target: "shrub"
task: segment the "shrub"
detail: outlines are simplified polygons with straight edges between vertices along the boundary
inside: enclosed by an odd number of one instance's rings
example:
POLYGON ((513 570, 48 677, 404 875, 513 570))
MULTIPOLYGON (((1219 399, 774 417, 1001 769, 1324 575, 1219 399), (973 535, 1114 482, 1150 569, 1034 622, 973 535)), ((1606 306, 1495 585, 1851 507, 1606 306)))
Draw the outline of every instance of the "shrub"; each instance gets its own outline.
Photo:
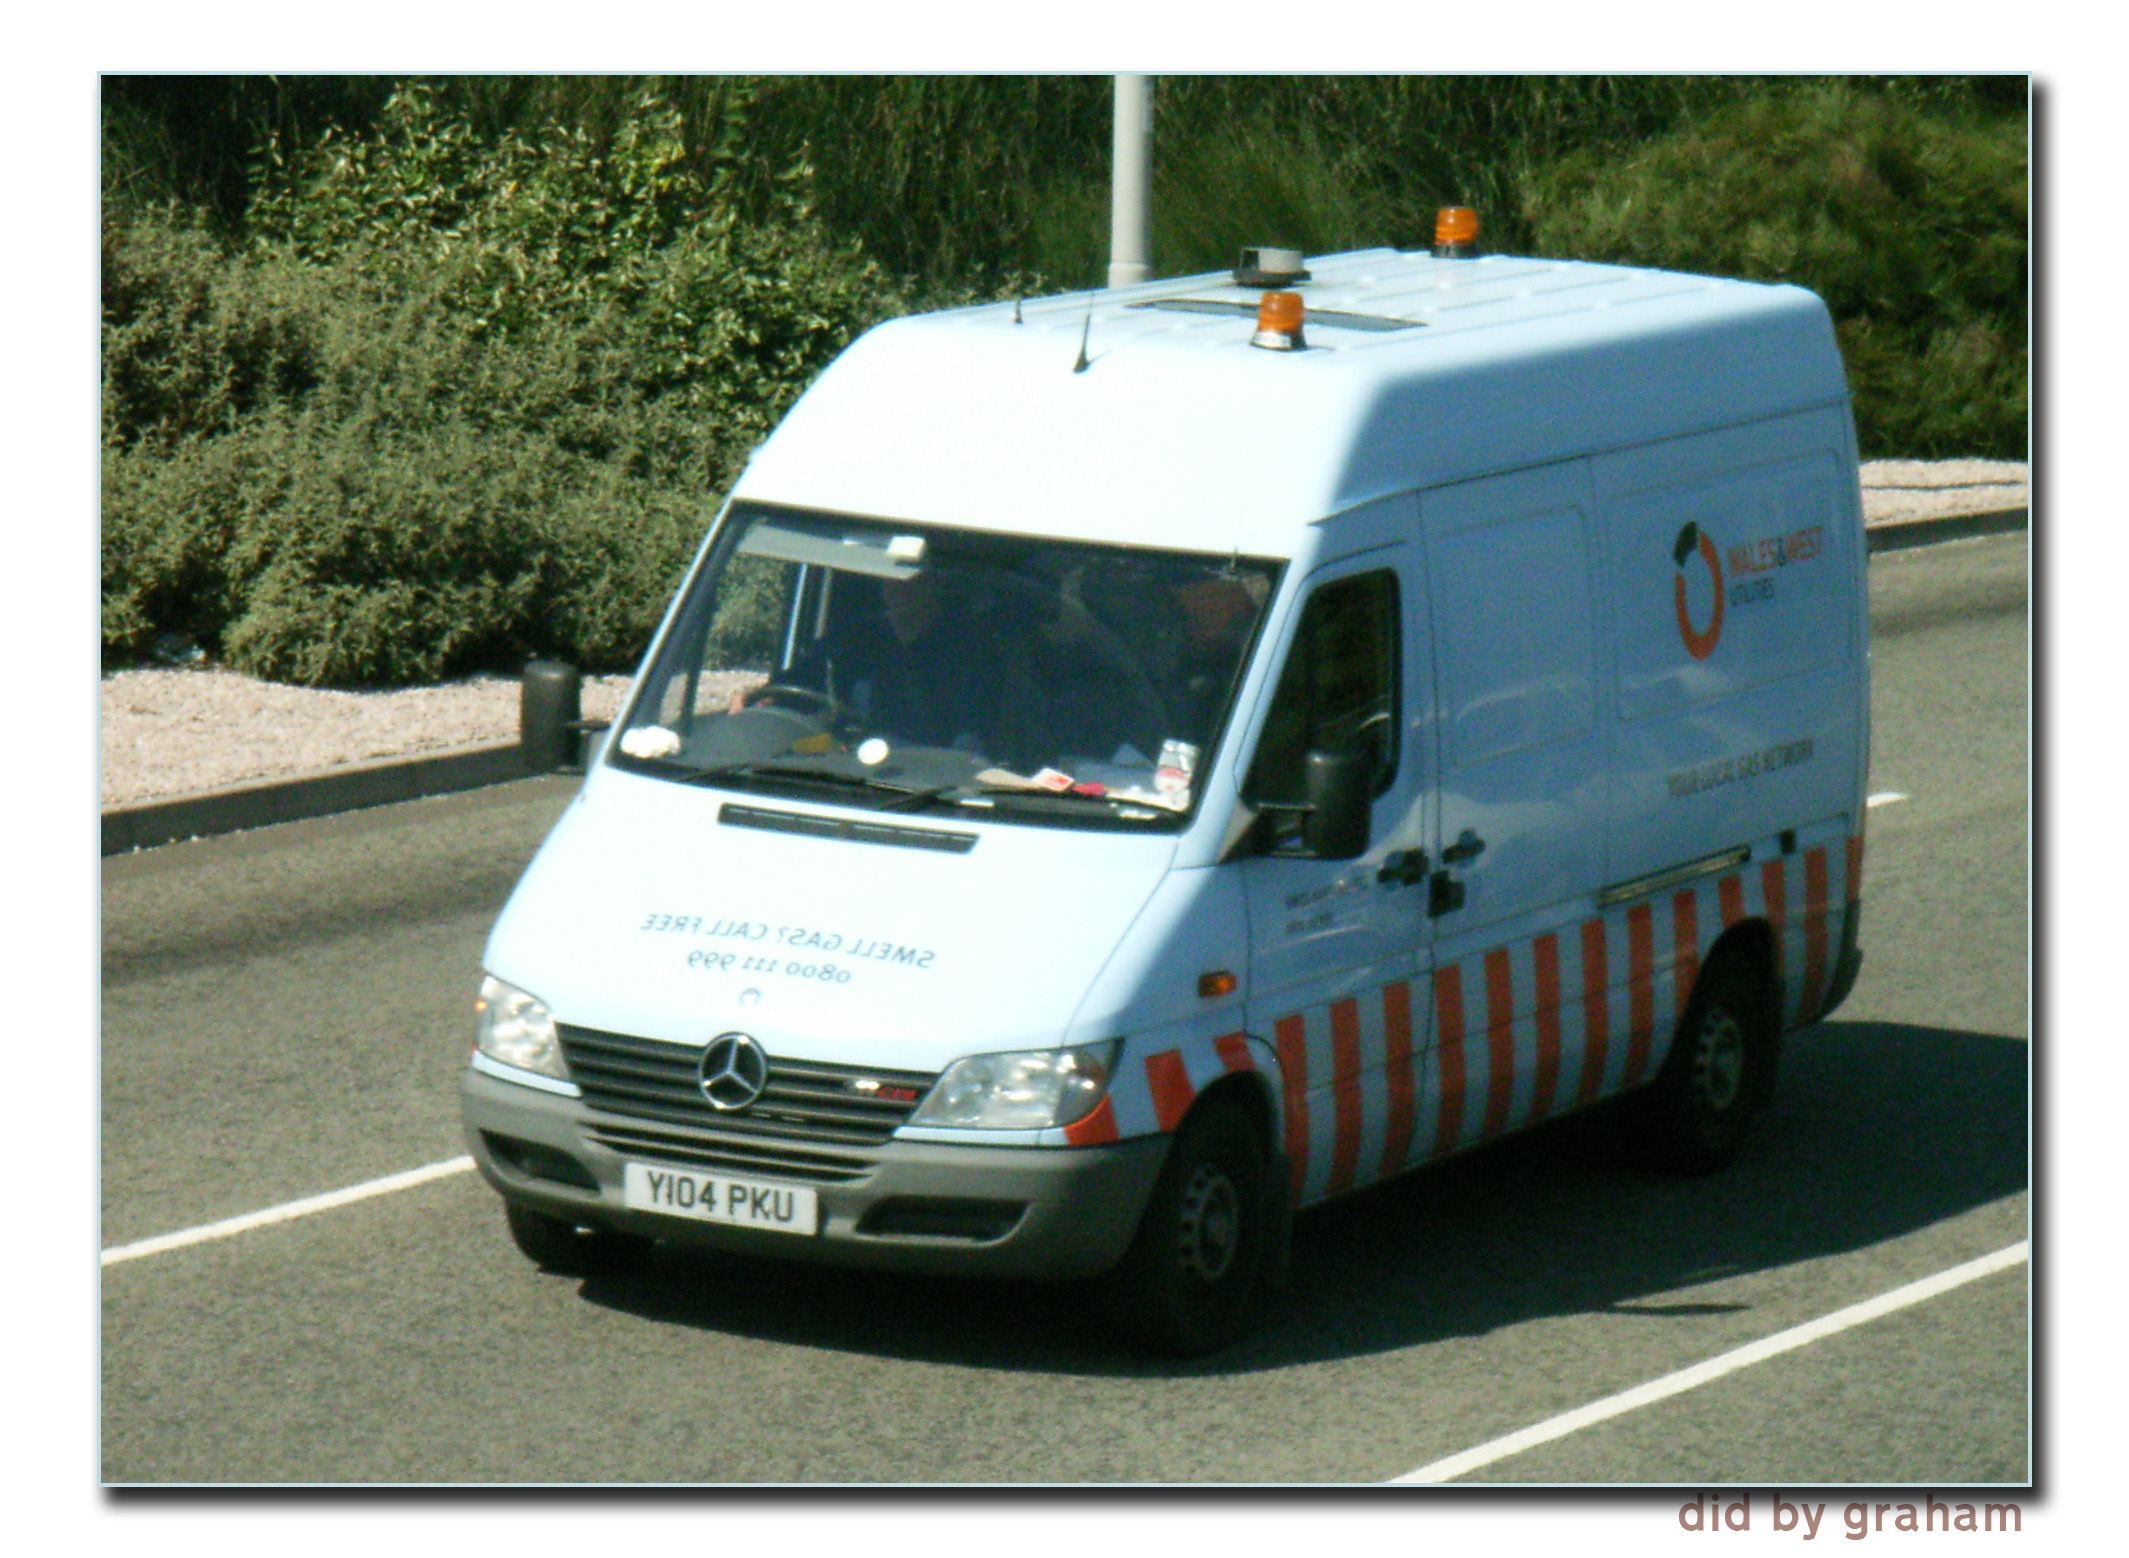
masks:
POLYGON ((2026 452, 2026 193, 2023 118, 1928 114, 1900 97, 1830 82, 1795 91, 1755 95, 1625 157, 1577 153, 1534 170, 1525 181, 1526 211, 1541 251, 1809 286, 1829 305, 1847 358, 1863 456, 1943 457, 1984 454, 2023 459, 2026 452))
MULTIPOLYGON (((731 210, 701 209, 666 235, 667 216, 614 209, 592 265, 540 264, 539 245, 562 241, 545 219, 503 222, 492 208, 520 200, 518 150, 484 153, 437 129, 419 165, 437 173, 436 228, 409 216, 419 183, 403 146, 345 157, 382 188, 375 198, 344 191, 272 241, 226 255, 181 222, 143 218, 113 235, 105 320, 104 643, 108 661, 136 657, 158 632, 181 632, 251 674, 317 685, 402 684, 554 654, 594 669, 624 668, 639 655, 711 513, 755 444, 829 358, 901 297, 860 255, 829 240, 809 215, 797 173, 775 223, 743 223, 731 210)), ((642 205, 662 200, 659 153, 638 170, 601 173, 642 205)))
POLYGON ((228 431, 250 412, 304 393, 316 382, 316 346, 323 327, 323 298, 297 266, 231 264, 212 235, 177 207, 165 206, 106 223, 101 247, 103 440, 123 446, 145 440, 170 449, 188 438, 228 431))
MULTIPOLYGON (((103 264, 103 636, 107 661, 136 657, 162 632, 180 632, 244 670, 314 683, 414 682, 545 653, 612 670, 638 656, 709 516, 755 445, 841 345, 887 314, 1103 278, 1110 97, 1106 78, 482 78, 345 82, 145 78, 106 85, 103 264), (249 207, 231 208, 232 146, 255 145, 249 207), (211 190, 219 224, 165 201, 211 190)), ((1156 91, 1154 264, 1161 274, 1226 267, 1242 243, 1423 247, 1438 203, 1478 205, 1488 246, 1801 282, 1831 305, 1852 376, 1865 455, 2025 453, 2025 151, 2019 78, 1855 82, 1691 77, 1178 77, 1156 91)))
POLYGON ((1154 254, 1160 271, 1172 274, 1231 268, 1243 246, 1270 245, 1321 253, 1384 245, 1389 228, 1387 203, 1367 180, 1352 152, 1342 152, 1305 126, 1295 132, 1247 126, 1226 134, 1191 139, 1164 158, 1152 207, 1154 254))
POLYGON ((200 643, 215 643, 231 611, 226 563, 246 485, 241 447, 229 440, 193 441, 170 450, 127 449, 107 442, 102 455, 101 630, 105 662, 125 663, 141 656, 159 633, 174 633, 200 643))

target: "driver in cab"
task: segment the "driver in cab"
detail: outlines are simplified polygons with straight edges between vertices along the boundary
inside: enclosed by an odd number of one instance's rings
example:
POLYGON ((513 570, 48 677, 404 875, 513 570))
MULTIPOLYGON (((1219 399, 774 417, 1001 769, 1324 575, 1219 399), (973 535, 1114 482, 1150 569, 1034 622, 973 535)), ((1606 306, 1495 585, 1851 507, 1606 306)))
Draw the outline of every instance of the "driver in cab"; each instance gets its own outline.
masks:
MULTIPOLYGON (((821 691, 869 733, 894 737, 905 744, 983 750, 977 733, 984 721, 983 676, 997 653, 975 621, 961 579, 934 565, 901 577, 878 580, 878 610, 862 618, 853 633, 821 639, 777 678, 778 682, 821 691)), ((778 694, 774 686, 735 694, 732 713, 758 702, 774 706, 778 694)))

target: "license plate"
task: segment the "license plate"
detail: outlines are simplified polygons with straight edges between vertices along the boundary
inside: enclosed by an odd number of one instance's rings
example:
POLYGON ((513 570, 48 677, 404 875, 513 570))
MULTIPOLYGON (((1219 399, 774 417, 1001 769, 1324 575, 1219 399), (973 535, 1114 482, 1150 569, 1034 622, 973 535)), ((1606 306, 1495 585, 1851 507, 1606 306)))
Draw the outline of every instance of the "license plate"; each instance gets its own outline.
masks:
POLYGON ((818 1194, 812 1189, 733 1176, 629 1162, 624 1166, 624 1205, 630 1209, 707 1221, 807 1235, 819 1232, 818 1194))

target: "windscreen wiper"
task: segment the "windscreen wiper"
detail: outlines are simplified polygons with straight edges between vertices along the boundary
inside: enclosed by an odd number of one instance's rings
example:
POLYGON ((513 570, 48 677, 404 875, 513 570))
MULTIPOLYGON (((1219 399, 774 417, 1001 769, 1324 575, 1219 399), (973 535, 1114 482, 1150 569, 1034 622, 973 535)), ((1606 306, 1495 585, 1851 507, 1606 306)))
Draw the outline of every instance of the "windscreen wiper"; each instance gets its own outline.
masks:
POLYGON ((968 785, 946 787, 949 793, 959 791, 966 795, 979 795, 985 798, 1004 797, 1041 803, 1096 803, 1123 809, 1160 814, 1174 814, 1177 808, 1150 801, 1146 797, 1117 790, 1053 789, 1045 786, 989 782, 979 782, 968 785))
POLYGON ((732 779, 789 778, 831 786, 886 792, 891 798, 878 804, 877 810, 917 810, 964 786, 959 782, 929 786, 913 786, 871 775, 848 773, 788 763, 764 762, 742 762, 692 770, 682 776, 682 783, 705 784, 732 779))

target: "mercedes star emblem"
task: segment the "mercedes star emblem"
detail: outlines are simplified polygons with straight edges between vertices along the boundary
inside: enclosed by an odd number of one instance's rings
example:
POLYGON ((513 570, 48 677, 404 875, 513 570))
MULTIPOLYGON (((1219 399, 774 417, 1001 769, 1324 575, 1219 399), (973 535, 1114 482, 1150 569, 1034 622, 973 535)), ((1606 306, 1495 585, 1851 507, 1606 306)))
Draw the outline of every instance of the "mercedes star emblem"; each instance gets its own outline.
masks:
POLYGON ((753 1037, 737 1032, 718 1035, 705 1049, 698 1070, 698 1088, 705 1099, 716 1111, 731 1112, 748 1108, 762 1095, 768 1078, 768 1057, 753 1037))

